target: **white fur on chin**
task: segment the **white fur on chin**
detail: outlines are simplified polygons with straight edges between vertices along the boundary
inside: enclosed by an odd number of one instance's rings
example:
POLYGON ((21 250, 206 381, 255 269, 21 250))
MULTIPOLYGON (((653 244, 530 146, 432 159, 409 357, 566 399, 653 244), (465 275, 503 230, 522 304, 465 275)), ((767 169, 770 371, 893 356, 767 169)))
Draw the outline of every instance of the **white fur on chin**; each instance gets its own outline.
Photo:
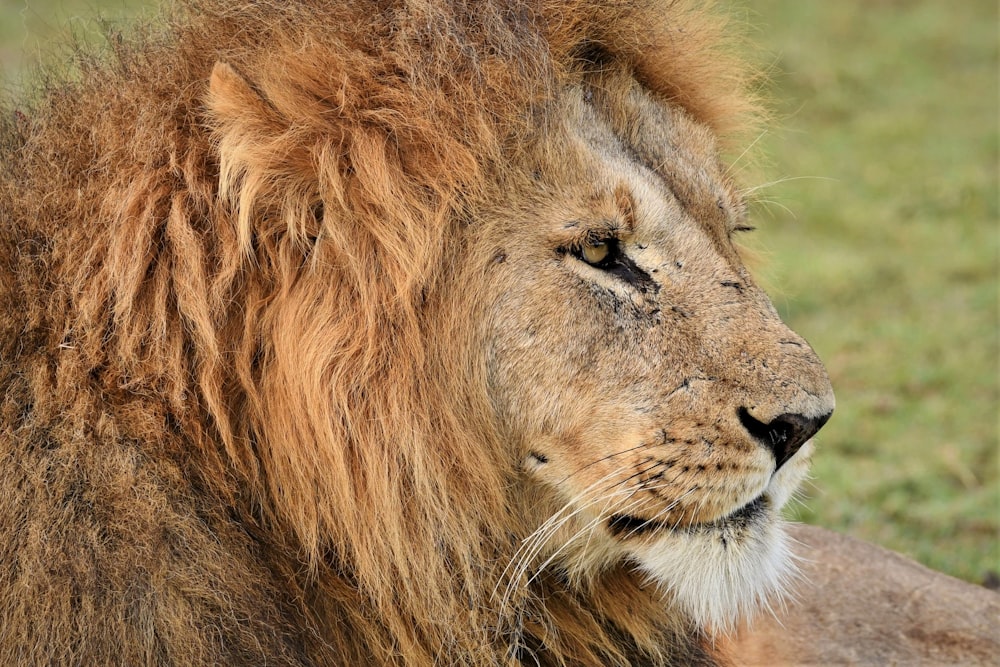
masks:
POLYGON ((675 602, 698 626, 713 632, 730 633, 741 620, 750 619, 762 609, 768 609, 782 598, 785 589, 795 573, 794 558, 789 548, 782 521, 774 516, 758 520, 752 530, 741 530, 739 534, 730 534, 727 528, 671 532, 660 539, 635 548, 635 556, 641 570, 648 574, 652 581, 669 591, 675 602))
POLYGON ((810 441, 772 477, 765 494, 767 505, 760 514, 744 523, 711 527, 706 526, 668 532, 657 540, 635 545, 631 552, 639 567, 655 583, 670 593, 677 605, 700 627, 714 633, 730 633, 742 621, 748 621, 763 610, 771 611, 775 604, 781 605, 797 573, 796 557, 791 550, 780 511, 806 476, 814 444, 810 441))

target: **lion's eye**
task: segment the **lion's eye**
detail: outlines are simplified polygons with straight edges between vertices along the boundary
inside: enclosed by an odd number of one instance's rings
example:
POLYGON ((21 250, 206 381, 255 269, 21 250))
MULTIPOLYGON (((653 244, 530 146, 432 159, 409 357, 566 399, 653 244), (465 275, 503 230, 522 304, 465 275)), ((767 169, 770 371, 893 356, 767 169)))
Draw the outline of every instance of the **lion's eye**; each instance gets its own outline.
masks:
POLYGON ((586 241, 579 246, 569 249, 568 252, 576 259, 604 272, 622 280, 643 291, 650 290, 657 291, 659 287, 644 270, 637 265, 620 246, 619 240, 613 237, 609 237, 600 240, 586 241))
POLYGON ((579 255, 581 259, 587 263, 595 266, 600 264, 606 260, 611 253, 611 246, 610 242, 605 240, 594 243, 589 243, 584 245, 580 248, 579 255))
POLYGON ((597 240, 589 240, 571 251, 573 256, 589 265, 600 269, 607 270, 616 263, 620 255, 618 240, 614 238, 605 238, 597 240))

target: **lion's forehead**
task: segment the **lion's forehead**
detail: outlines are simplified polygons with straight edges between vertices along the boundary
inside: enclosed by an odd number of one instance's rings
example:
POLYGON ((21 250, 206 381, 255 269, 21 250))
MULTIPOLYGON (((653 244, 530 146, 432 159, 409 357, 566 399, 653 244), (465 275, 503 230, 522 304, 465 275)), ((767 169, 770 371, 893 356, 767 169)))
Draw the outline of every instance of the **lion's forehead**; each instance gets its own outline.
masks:
POLYGON ((540 153, 542 166, 536 170, 555 182, 552 191, 562 195, 570 207, 556 224, 594 222, 615 219, 628 230, 654 238, 670 230, 670 223, 684 218, 695 223, 713 236, 723 238, 743 218, 745 206, 740 192, 721 166, 713 134, 682 111, 656 98, 634 81, 613 98, 594 92, 595 86, 584 84, 571 87, 563 93, 564 122, 560 130, 549 135, 540 153), (623 97, 631 102, 621 104, 623 97))

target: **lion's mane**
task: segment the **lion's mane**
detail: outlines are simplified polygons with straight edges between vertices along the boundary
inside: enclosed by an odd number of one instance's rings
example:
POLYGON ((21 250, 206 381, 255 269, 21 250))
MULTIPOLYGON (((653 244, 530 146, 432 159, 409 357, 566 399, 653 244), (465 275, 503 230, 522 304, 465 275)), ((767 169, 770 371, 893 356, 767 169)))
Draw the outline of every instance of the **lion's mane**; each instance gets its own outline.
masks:
POLYGON ((496 433, 469 315, 440 308, 442 290, 466 289, 475 303, 477 269, 493 258, 471 256, 466 237, 481 211, 504 200, 505 184, 525 169, 521 148, 546 127, 553 93, 607 56, 627 61, 641 82, 723 135, 750 109, 740 67, 719 49, 719 20, 678 2, 560 1, 241 2, 194 0, 164 10, 151 28, 111 40, 99 58, 82 52, 71 75, 43 78, 38 90, 3 113, 0 193, 0 664, 530 664, 709 663, 698 633, 623 567, 590 582, 571 582, 548 572, 515 588, 505 606, 500 603, 505 567, 531 527, 519 518, 514 462, 496 433))

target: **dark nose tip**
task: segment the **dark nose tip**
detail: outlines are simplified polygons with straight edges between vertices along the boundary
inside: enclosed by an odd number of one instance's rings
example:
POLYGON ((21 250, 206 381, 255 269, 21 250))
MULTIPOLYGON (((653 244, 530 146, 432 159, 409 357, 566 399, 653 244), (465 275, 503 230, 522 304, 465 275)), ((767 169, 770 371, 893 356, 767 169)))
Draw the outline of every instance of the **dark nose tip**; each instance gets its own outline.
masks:
POLYGON ((773 452, 776 462, 776 469, 780 467, 792 457, 829 419, 832 411, 814 419, 798 414, 787 413, 779 416, 767 423, 762 422, 753 417, 747 408, 741 407, 738 411, 740 422, 749 433, 773 452))

